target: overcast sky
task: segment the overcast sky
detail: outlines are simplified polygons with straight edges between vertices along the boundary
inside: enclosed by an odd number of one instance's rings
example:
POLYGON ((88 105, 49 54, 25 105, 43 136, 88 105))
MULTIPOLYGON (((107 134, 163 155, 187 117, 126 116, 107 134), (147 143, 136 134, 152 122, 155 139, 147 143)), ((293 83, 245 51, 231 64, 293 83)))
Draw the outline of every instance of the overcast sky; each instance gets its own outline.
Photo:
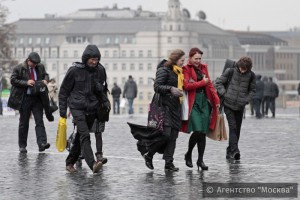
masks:
MULTIPOLYGON (((253 31, 265 31, 269 30, 276 31, 283 31, 288 30, 293 27, 300 27, 300 0, 224 0, 181 0, 181 7, 186 8, 190 11, 192 18, 196 18, 197 11, 201 10, 205 12, 207 16, 207 21, 224 29, 229 30, 247 30, 248 26, 253 31)), ((83 8, 100 8, 106 6, 112 7, 115 2, 119 8, 128 7, 135 9, 140 5, 142 6, 143 10, 160 11, 166 11, 167 9, 168 0, 0 0, 10 11, 7 22, 12 22, 17 20, 20 18, 43 18, 45 13, 57 14, 59 16, 67 14, 83 8)))

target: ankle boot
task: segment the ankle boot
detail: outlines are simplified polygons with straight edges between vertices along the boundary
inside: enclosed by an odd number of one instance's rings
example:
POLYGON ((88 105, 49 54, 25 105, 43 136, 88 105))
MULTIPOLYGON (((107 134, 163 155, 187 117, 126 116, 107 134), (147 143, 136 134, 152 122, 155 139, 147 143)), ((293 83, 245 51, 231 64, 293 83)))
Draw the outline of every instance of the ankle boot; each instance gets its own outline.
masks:
POLYGON ((149 152, 148 152, 144 154, 143 157, 145 161, 145 165, 150 169, 153 170, 154 168, 152 161, 153 157, 149 155, 149 152))
POLYGON ((200 166, 202 170, 208 170, 208 166, 205 165, 203 161, 199 161, 199 159, 196 164, 197 164, 198 170, 199 172, 199 168, 200 166))
POLYGON ((191 154, 186 153, 185 156, 186 166, 191 167, 189 168, 193 168, 192 159, 192 158, 191 154))
POLYGON ((165 166, 165 170, 170 171, 174 171, 172 172, 179 171, 179 168, 175 167, 173 163, 174 162, 166 162, 165 166))
POLYGON ((96 153, 95 153, 97 160, 98 161, 102 163, 103 164, 107 163, 108 159, 107 161, 107 158, 103 157, 103 153, 102 152, 98 152, 96 153))

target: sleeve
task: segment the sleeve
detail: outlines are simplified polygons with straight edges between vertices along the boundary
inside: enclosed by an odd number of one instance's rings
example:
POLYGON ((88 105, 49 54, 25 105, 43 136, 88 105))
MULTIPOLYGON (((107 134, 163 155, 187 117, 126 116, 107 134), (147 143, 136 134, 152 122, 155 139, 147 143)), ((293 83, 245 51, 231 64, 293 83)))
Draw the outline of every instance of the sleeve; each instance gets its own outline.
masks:
POLYGON ((15 86, 16 87, 27 87, 27 80, 23 80, 19 77, 21 77, 20 72, 21 71, 20 66, 16 66, 13 70, 13 72, 11 76, 11 85, 15 86))
POLYGON ((254 96, 256 92, 256 84, 255 73, 251 71, 251 79, 250 77, 251 82, 249 84, 249 92, 247 102, 250 102, 254 96))
POLYGON ((190 73, 188 68, 186 67, 183 68, 184 80, 184 90, 188 91, 190 90, 194 90, 198 88, 200 88, 206 86, 206 84, 204 80, 198 81, 194 80, 194 83, 190 82, 190 79, 192 79, 191 73, 190 73))
POLYGON ((39 66, 41 71, 42 79, 43 80, 47 80, 45 81, 49 82, 49 74, 47 73, 43 64, 38 64, 41 66, 39 66))
POLYGON ((67 101, 70 94, 73 88, 75 83, 75 79, 74 74, 75 70, 74 67, 71 67, 68 71, 61 85, 58 97, 59 99, 59 106, 60 116, 66 116, 67 112, 67 101))
POLYGON ((136 82, 134 86, 135 86, 134 90, 135 88, 134 92, 135 90, 135 99, 137 97, 138 91, 137 85, 136 82))
POLYGON ((160 67, 162 68, 158 68, 158 70, 156 72, 156 76, 154 84, 154 91, 161 94, 170 94, 172 86, 166 85, 168 78, 169 74, 168 70, 164 67, 160 67))
POLYGON ((231 68, 229 68, 225 70, 221 76, 222 77, 218 77, 216 80, 216 83, 215 84, 217 92, 220 96, 224 96, 225 92, 226 94, 226 90, 225 86, 228 81, 229 76, 231 68))

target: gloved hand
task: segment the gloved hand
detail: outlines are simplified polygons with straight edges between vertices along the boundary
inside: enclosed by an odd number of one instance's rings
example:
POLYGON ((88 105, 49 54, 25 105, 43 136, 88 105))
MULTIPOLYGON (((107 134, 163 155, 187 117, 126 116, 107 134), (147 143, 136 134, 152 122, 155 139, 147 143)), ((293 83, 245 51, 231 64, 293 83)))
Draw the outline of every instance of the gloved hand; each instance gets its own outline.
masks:
POLYGON ((60 113, 60 117, 65 118, 67 118, 67 115, 62 113, 60 113))
POLYGON ((111 109, 111 105, 109 101, 105 101, 103 104, 103 108, 106 110, 108 111, 106 112, 110 112, 111 109))
POLYGON ((183 92, 177 88, 175 87, 171 87, 171 94, 176 97, 180 97, 183 96, 183 92))

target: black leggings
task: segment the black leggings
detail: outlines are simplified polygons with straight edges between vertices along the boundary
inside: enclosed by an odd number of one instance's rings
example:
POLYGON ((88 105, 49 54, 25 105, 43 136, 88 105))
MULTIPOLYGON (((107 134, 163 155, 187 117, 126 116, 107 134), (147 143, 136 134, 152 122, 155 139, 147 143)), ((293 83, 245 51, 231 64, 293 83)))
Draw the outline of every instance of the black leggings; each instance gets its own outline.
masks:
POLYGON ((189 140, 189 142, 187 156, 189 156, 191 157, 194 146, 197 144, 198 150, 198 162, 202 162, 203 161, 203 157, 206 145, 206 134, 204 134, 200 132, 193 132, 189 140))

